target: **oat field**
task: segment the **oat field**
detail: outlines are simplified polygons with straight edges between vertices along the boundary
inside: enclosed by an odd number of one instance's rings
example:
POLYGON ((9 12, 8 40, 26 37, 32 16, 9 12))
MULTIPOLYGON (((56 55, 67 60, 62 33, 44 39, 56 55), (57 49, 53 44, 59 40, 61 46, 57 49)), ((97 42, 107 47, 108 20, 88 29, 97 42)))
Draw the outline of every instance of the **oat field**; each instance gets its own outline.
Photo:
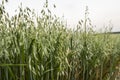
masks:
POLYGON ((108 29, 107 29, 103 32, 106 34, 96 34, 99 32, 94 31, 92 27, 91 23, 87 15, 87 9, 85 15, 86 13, 85 19, 79 21, 78 24, 75 29, 71 29, 67 28, 63 21, 58 17, 54 15, 53 14, 49 9, 48 7, 48 3, 46 3, 41 12, 41 16, 35 14, 31 9, 27 8, 23 9, 22 7, 18 8, 19 13, 15 15, 10 18, 8 13, 5 11, 4 6, 4 1, 3 4, 0 4, 0 80, 120 80, 119 76, 120 74, 120 36, 115 36, 106 33, 110 30, 108 29))

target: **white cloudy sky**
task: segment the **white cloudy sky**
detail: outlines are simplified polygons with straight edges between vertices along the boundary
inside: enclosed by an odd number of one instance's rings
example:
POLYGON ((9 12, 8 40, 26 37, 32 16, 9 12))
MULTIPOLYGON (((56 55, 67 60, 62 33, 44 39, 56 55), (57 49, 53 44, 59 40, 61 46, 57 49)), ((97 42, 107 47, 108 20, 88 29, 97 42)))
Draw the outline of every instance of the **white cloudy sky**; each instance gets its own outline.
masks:
MULTIPOLYGON (((119 23, 120 19, 120 0, 48 0, 49 4, 51 5, 56 4, 57 8, 52 11, 57 15, 61 17, 64 15, 65 20, 67 20, 67 23, 71 26, 73 27, 76 23, 77 25, 78 20, 83 19, 84 17, 85 6, 88 6, 89 8, 89 14, 90 12, 89 16, 91 19, 94 26, 95 24, 97 28, 101 28, 105 25, 109 24, 109 22, 110 20, 113 25, 114 26, 113 31, 120 31, 120 21, 119 23)), ((21 1, 24 7, 27 6, 31 8, 31 9, 35 9, 36 12, 39 12, 41 10, 42 6, 45 1, 46 0, 7 0, 9 1, 6 5, 6 9, 10 14, 10 15, 14 14, 14 10, 17 9, 18 5, 20 5, 20 3, 21 1)))

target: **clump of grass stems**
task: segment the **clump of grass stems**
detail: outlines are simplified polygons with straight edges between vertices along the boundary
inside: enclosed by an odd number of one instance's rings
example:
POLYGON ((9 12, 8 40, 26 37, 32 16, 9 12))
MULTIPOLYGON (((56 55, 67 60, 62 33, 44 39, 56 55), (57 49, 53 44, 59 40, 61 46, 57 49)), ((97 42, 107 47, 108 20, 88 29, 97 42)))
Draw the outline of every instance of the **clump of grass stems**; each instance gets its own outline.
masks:
POLYGON ((19 14, 14 15, 11 19, 6 11, 5 13, 4 5, 4 1, 0 6, 0 80, 115 80, 119 72, 120 61, 119 36, 114 36, 110 34, 101 34, 95 35, 98 33, 94 31, 93 30, 90 20, 87 15, 88 15, 88 11, 86 8, 85 15, 85 19, 78 22, 77 29, 74 29, 74 30, 66 28, 65 24, 57 17, 52 15, 48 7, 48 3, 47 0, 45 6, 41 12, 42 16, 36 16, 36 15, 33 11, 28 8, 23 9, 20 6, 19 10, 19 14), (36 27, 35 21, 37 22, 37 26, 36 27))

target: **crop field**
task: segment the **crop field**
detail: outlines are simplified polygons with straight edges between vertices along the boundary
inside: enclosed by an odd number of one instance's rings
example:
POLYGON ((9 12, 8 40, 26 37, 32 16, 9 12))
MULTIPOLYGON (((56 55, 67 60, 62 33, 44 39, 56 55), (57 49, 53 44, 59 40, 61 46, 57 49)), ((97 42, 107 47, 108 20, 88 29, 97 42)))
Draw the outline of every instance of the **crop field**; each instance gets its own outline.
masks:
MULTIPOLYGON (((41 16, 36 15, 33 11, 28 8, 23 9, 19 7, 19 13, 15 15, 10 18, 8 13, 6 11, 5 13, 4 4, 0 4, 0 80, 120 80, 120 35, 112 34, 104 34, 94 35, 98 33, 97 32, 93 30, 92 26, 88 18, 87 13, 87 9, 85 19, 79 21, 78 24, 75 29, 71 29, 67 28, 63 21, 61 21, 59 17, 54 16, 50 11, 47 6, 48 5, 46 2, 45 6, 41 12, 41 16)), ((107 30, 104 32, 107 33, 107 30)))

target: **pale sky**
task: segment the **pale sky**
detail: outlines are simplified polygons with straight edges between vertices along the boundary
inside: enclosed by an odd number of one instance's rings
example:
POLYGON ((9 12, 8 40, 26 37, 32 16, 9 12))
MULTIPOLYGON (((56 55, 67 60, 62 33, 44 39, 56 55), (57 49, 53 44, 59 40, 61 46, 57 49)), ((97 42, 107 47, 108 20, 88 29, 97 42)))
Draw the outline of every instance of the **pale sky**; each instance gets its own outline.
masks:
MULTIPOLYGON (((120 31, 120 21, 119 23, 120 19, 120 0, 48 0, 48 1, 50 5, 50 7, 54 14, 55 14, 60 17, 62 17, 64 14, 64 19, 67 20, 67 24, 71 26, 72 27, 77 24, 79 20, 84 18, 85 8, 87 5, 89 9, 89 16, 92 21, 92 23, 94 26, 95 24, 98 29, 103 27, 104 25, 108 25, 110 21, 113 25, 113 31, 120 31), (53 9, 53 4, 57 5, 56 6, 56 9, 53 9)), ((35 10, 37 13, 40 12, 45 1, 46 0, 8 0, 8 3, 6 5, 6 11, 8 11, 10 15, 13 15, 16 8, 17 10, 18 6, 18 4, 19 6, 21 1, 24 7, 26 6, 32 8, 30 9, 35 9, 35 10)))

